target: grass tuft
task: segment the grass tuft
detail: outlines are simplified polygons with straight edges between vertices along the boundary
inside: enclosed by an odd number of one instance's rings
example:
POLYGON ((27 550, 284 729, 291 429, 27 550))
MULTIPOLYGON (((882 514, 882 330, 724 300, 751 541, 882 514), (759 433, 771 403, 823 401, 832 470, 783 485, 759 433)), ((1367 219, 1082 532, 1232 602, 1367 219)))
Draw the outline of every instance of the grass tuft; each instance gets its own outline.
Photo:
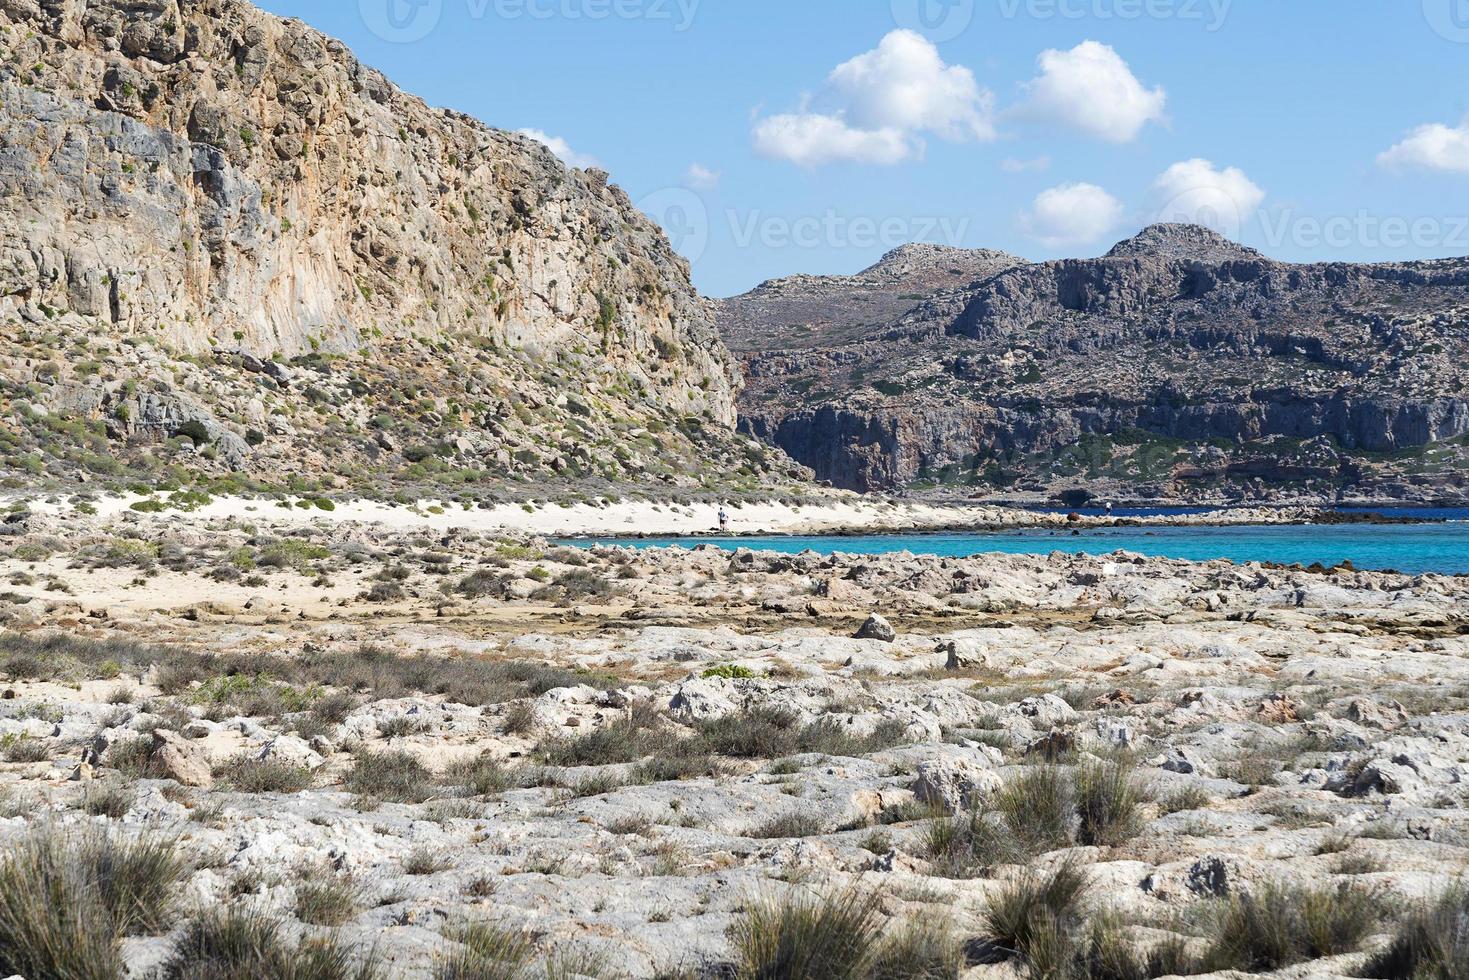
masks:
POLYGON ((359 956, 334 937, 308 940, 296 945, 285 936, 280 921, 239 907, 209 911, 187 924, 164 965, 158 972, 158 980, 256 980, 267 977, 288 980, 384 980, 375 950, 359 956))
POLYGON ((126 840, 99 834, 69 836, 50 828, 35 831, 12 846, 0 860, 0 974, 68 980, 114 980, 124 974, 119 946, 122 936, 155 935, 166 930, 190 866, 171 839, 126 840))
POLYGON ((433 794, 435 783, 432 775, 416 757, 405 752, 395 751, 378 753, 363 751, 356 756, 353 767, 346 776, 345 783, 347 790, 366 797, 395 803, 421 803, 433 794))
POLYGON ((852 889, 818 898, 803 896, 761 900, 752 904, 730 928, 730 937, 737 954, 739 977, 753 980, 800 977, 806 980, 847 980, 868 975, 878 959, 883 927, 876 894, 852 889))
POLYGON ((1383 980, 1454 980, 1469 976, 1469 887, 1460 882, 1435 899, 1421 903, 1410 909, 1400 923, 1387 947, 1369 960, 1361 976, 1383 980))
POLYGON ((1219 919, 1213 944, 1207 956, 1207 966, 1216 971, 1232 969, 1250 972, 1268 972, 1310 960, 1354 952, 1381 922, 1380 899, 1367 890, 1348 885, 1337 887, 1298 887, 1270 884, 1251 894, 1230 898, 1219 919))
POLYGON ((983 915, 986 942, 995 949, 1021 958, 1030 966, 1032 974, 1051 975, 1050 968, 1061 969, 1057 947, 1068 951, 1072 945, 1070 939, 1084 918, 1088 877, 1083 867, 1074 861, 1067 861, 1048 874, 1027 872, 1000 889, 990 900, 983 915))

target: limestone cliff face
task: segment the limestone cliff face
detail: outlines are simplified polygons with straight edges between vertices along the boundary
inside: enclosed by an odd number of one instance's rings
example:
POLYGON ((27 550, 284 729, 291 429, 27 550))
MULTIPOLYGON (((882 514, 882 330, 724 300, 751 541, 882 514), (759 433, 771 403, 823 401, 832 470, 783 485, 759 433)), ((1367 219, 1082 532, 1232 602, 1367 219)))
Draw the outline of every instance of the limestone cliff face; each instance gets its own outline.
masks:
POLYGON ((733 383, 708 315, 663 236, 602 173, 568 170, 542 145, 407 96, 338 43, 297 21, 277 18, 236 0, 0 0, 0 319, 39 305, 97 318, 121 334, 150 334, 187 353, 233 345, 257 356, 358 348, 375 335, 471 333, 532 352, 575 345, 595 348, 681 409, 733 424, 733 383), (657 369, 672 349, 682 355, 675 371, 657 369))
POLYGON ((681 258, 604 172, 567 169, 545 146, 406 95, 330 37, 237 0, 0 0, 0 467, 56 455, 96 473, 150 459, 145 449, 182 438, 200 452, 188 464, 357 483, 405 468, 443 483, 556 476, 697 486, 726 478, 754 481, 768 454, 733 435, 739 375, 681 258), (83 430, 42 419, 77 419, 83 430))
POLYGON ((981 263, 946 255, 944 266, 975 273, 963 282, 828 280, 775 291, 765 287, 721 303, 721 325, 744 356, 748 384, 742 396, 742 425, 839 485, 864 490, 942 483, 990 494, 1053 493, 1080 485, 1111 496, 1240 496, 1301 490, 1318 495, 1361 492, 1469 497, 1469 385, 1461 367, 1469 353, 1469 260, 1372 265, 1280 263, 1197 226, 1163 225, 1146 229, 1100 258, 1030 263, 978 252, 981 263), (759 346, 745 341, 761 325, 759 346))

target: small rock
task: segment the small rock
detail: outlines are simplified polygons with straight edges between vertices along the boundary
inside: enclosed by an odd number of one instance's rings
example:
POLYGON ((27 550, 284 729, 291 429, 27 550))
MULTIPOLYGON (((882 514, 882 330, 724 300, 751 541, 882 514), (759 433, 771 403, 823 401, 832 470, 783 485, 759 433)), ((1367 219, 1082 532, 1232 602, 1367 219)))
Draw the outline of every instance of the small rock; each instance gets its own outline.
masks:
POLYGON ((895 642, 897 635, 895 630, 889 622, 881 615, 873 614, 866 621, 856 635, 857 639, 875 640, 887 643, 895 642))
POLYGON ((1133 706, 1137 703, 1135 697, 1126 690, 1118 689, 1108 694, 1100 696, 1092 701, 1092 709, 1097 710, 1103 710, 1113 707, 1133 706))
POLYGON ((1386 730, 1394 730, 1407 724, 1410 720, 1406 710, 1398 701, 1390 701, 1385 704, 1363 698, 1352 700, 1347 710, 1348 719, 1359 724, 1386 730))
POLYGON ((1200 859, 1190 869, 1187 880, 1187 884, 1190 890, 1202 896, 1217 897, 1228 897, 1230 890, 1230 875, 1228 867, 1223 859, 1211 856, 1200 859))
POLYGON ((213 783, 211 770, 203 750, 177 733, 162 729, 153 732, 153 744, 150 754, 150 763, 161 777, 172 779, 183 785, 209 789, 213 783))
POLYGON ((1164 770, 1185 775, 1207 775, 1208 765, 1199 754, 1190 749, 1182 747, 1174 747, 1169 749, 1168 754, 1157 764, 1164 770))

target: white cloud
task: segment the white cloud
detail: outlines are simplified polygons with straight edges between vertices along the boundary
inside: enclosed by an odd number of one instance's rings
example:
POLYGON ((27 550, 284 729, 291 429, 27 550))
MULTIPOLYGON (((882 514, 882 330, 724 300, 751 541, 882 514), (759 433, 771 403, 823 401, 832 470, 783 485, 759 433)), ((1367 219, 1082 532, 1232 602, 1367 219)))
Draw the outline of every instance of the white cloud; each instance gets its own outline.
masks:
POLYGON ((716 188, 720 181, 722 174, 699 163, 695 162, 688 169, 685 175, 685 183, 694 189, 709 190, 716 188))
POLYGON ((1049 169, 1052 162, 1049 156, 1043 155, 1033 159, 1007 158, 1001 161, 1000 166, 1002 170, 1008 173, 1017 174, 1032 172, 1042 172, 1049 169))
POLYGON ((766 157, 790 161, 804 167, 815 167, 839 161, 892 165, 918 154, 923 148, 901 131, 893 129, 870 131, 852 128, 841 117, 806 113, 771 116, 758 122, 753 133, 756 152, 766 157))
POLYGON ((529 138, 545 144, 563 163, 570 167, 585 169, 601 166, 595 157, 575 152, 564 138, 551 136, 539 129, 520 129, 518 133, 529 138))
POLYGON ((1036 197, 1031 209, 1021 215, 1020 222, 1026 232, 1047 247, 1066 247, 1093 243, 1115 227, 1123 217, 1124 209, 1120 202, 1102 188, 1088 183, 1068 183, 1044 191, 1036 197))
POLYGON ((887 34, 877 47, 834 68, 815 100, 816 107, 756 120, 753 129, 754 148, 763 155, 809 167, 841 161, 891 165, 923 154, 925 133, 956 142, 994 139, 993 95, 979 85, 969 68, 946 65, 933 44, 915 32, 900 29, 887 34))
POLYGON ((1409 132, 1404 140, 1378 156, 1379 165, 1393 169, 1417 168, 1452 173, 1469 173, 1469 117, 1456 128, 1441 124, 1425 124, 1409 132))
POLYGON ((1236 236, 1264 201, 1266 193, 1238 168, 1217 169, 1210 161, 1198 158, 1174 164, 1154 180, 1151 190, 1154 220, 1203 224, 1230 237, 1236 236))
POLYGON ((1069 51, 1046 50, 1037 59, 1041 74, 1026 85, 1027 99, 1017 112, 1022 116, 1058 123, 1098 139, 1119 143, 1133 141, 1147 123, 1162 121, 1167 96, 1163 88, 1147 89, 1136 78, 1128 65, 1112 47, 1095 41, 1085 41, 1069 51))
POLYGON ((935 45, 912 30, 895 30, 882 39, 878 47, 839 66, 830 74, 829 85, 845 102, 850 120, 859 128, 875 130, 890 128, 911 131, 930 131, 946 139, 957 141, 993 139, 993 95, 979 86, 972 72, 966 67, 945 65, 935 45))

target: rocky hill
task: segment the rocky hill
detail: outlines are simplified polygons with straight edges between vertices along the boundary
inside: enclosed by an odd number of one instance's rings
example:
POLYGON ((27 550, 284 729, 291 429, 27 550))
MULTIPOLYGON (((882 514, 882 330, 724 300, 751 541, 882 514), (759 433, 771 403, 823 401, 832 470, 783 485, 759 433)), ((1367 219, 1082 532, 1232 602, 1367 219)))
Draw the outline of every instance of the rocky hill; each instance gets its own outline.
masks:
POLYGON ((1469 392, 1461 366, 1469 352, 1469 260, 1374 265, 1280 263, 1199 227, 1160 224, 1095 259, 1030 263, 989 252, 953 255, 948 282, 921 275, 872 282, 868 272, 848 280, 786 280, 721 303, 720 323, 731 347, 742 352, 748 381, 741 403, 742 425, 841 486, 857 489, 946 486, 988 496, 1060 494, 1069 490, 1119 498, 1224 500, 1289 496, 1469 497, 1469 392))
POLYGON ((345 484, 568 478, 689 485, 754 479, 767 454, 732 436, 737 375, 683 261, 605 173, 567 169, 544 146, 406 95, 334 40, 237 0, 0 0, 0 452, 8 469, 53 475, 157 474, 167 464, 260 480, 345 484))

